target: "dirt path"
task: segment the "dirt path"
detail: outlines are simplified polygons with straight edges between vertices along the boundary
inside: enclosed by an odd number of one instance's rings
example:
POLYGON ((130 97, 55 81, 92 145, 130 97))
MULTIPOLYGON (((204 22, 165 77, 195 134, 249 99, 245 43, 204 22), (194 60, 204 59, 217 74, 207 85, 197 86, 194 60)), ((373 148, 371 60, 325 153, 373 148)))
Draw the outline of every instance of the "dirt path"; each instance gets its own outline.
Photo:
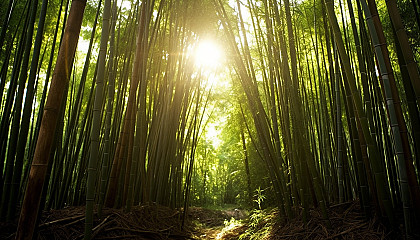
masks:
POLYGON ((218 226, 220 227, 206 228, 201 229, 201 235, 197 237, 199 237, 199 239, 220 239, 222 230, 223 230, 223 226, 218 226))
POLYGON ((241 233, 246 230, 242 222, 247 216, 246 211, 239 209, 231 208, 233 209, 219 210, 213 210, 202 208, 196 207, 192 207, 189 211, 189 217, 197 226, 196 239, 237 239, 241 233))

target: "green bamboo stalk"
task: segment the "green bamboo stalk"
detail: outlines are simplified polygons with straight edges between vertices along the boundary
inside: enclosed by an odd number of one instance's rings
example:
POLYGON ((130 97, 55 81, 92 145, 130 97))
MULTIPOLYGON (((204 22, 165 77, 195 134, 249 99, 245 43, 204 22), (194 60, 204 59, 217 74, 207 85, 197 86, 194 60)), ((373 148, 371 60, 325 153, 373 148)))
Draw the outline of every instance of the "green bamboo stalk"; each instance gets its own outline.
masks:
POLYGON ((395 96, 392 91, 391 82, 393 78, 391 70, 387 67, 385 60, 383 49, 380 45, 380 39, 377 34, 378 30, 375 27, 371 17, 371 12, 366 3, 366 1, 362 0, 361 2, 364 10, 372 41, 372 42, 375 47, 375 51, 382 79, 382 85, 388 111, 388 115, 393 136, 393 145, 398 165, 400 186, 401 190, 406 234, 411 235, 411 210, 410 197, 405 160, 407 154, 411 155, 411 153, 405 153, 405 149, 403 147, 402 136, 400 130, 400 125, 398 121, 397 111, 395 101, 399 101, 399 99, 395 99, 395 96))
POLYGON ((244 158, 244 162, 246 177, 247 183, 248 199, 250 205, 252 202, 252 194, 251 181, 250 170, 249 165, 248 152, 246 144, 246 140, 243 128, 241 128, 241 137, 243 152, 244 158))
MULTIPOLYGON (((404 61, 400 61, 400 66, 403 73, 405 67, 406 71, 411 83, 411 87, 405 85, 406 93, 413 89, 416 96, 418 106, 420 106, 420 75, 418 67, 415 61, 413 52, 410 46, 408 38, 398 10, 396 1, 392 0, 387 0, 386 2, 389 15, 396 35, 397 43, 401 49, 399 56, 397 51, 397 55, 399 59, 402 57, 404 61)), ((417 215, 420 215, 420 194, 415 172, 413 165, 413 159, 411 157, 405 159, 405 163, 408 173, 410 189, 412 196, 414 205, 417 215)), ((413 136, 414 154, 418 165, 420 162, 420 145, 418 141, 420 141, 420 130, 417 125, 412 126, 414 131, 413 136)), ((411 119, 415 118, 414 122, 419 122, 418 108, 409 111, 411 119)), ((403 82, 407 81, 407 79, 403 78, 403 82)), ((406 145, 409 143, 402 143, 406 145)), ((408 149, 405 149, 406 152, 408 149)))
POLYGON ((93 23, 91 35, 89 45, 84 64, 77 92, 74 102, 75 103, 69 104, 74 106, 72 109, 68 108, 68 112, 70 112, 67 127, 66 133, 64 137, 63 151, 59 159, 60 162, 65 162, 67 158, 69 167, 65 168, 63 180, 66 183, 59 189, 58 198, 58 206, 64 206, 65 197, 69 192, 70 184, 74 170, 77 160, 77 155, 76 158, 73 154, 75 150, 78 153, 79 149, 74 150, 76 140, 77 136, 77 129, 76 124, 79 120, 82 109, 82 100, 86 81, 91 59, 91 57, 97 24, 98 16, 99 18, 100 8, 102 1, 100 0, 98 4, 94 22, 93 23))
POLYGON ((111 119, 113 110, 115 90, 115 74, 117 61, 115 54, 115 30, 117 18, 117 2, 113 1, 111 16, 110 37, 110 43, 109 60, 108 64, 109 68, 108 78, 107 97, 106 103, 107 102, 105 118, 105 127, 103 143, 102 165, 101 174, 101 178, 99 187, 100 189, 98 207, 98 214, 99 218, 102 218, 102 211, 106 188, 109 171, 109 160, 112 155, 110 154, 112 145, 110 141, 111 123, 111 119))
POLYGON ((64 86, 68 80, 70 67, 76 48, 86 2, 81 0, 74 0, 71 7, 68 22, 66 27, 65 36, 63 39, 62 46, 66 46, 60 48, 59 54, 53 77, 49 95, 47 100, 43 119, 41 125, 40 134, 38 138, 43 140, 38 142, 33 161, 27 188, 22 206, 21 215, 19 221, 16 235, 16 239, 32 239, 32 235, 34 231, 36 217, 38 213, 42 185, 46 174, 46 168, 48 164, 48 158, 53 138, 53 134, 58 118, 57 113, 60 106, 63 94, 64 86))
POLYGON ((135 54, 135 58, 133 64, 133 68, 127 105, 126 109, 127 109, 124 120, 117 146, 117 149, 115 153, 108 187, 107 196, 105 203, 106 205, 111 207, 114 205, 118 187, 118 177, 120 173, 124 158, 127 150, 126 146, 129 141, 129 131, 134 125, 135 115, 131 112, 135 112, 136 104, 136 95, 139 82, 139 64, 143 56, 143 51, 142 45, 144 40, 143 37, 144 32, 148 30, 145 25, 146 17, 146 9, 145 5, 149 5, 149 0, 144 0, 142 6, 140 13, 140 19, 138 27, 139 29, 137 33, 137 48, 135 54))
MULTIPOLYGON (((25 25, 23 28, 21 38, 18 44, 17 50, 15 51, 15 55, 12 69, 9 82, 9 87, 3 109, 0 127, 0 157, 1 167, 2 176, 0 184, 0 193, 3 200, 3 189, 5 182, 6 174, 12 174, 5 171, 3 177, 3 170, 6 166, 7 169, 7 161, 14 161, 5 159, 7 155, 7 151, 6 151, 9 138, 9 132, 10 128, 9 125, 13 113, 12 108, 17 85, 20 68, 22 62, 24 50, 25 36, 28 25, 29 17, 29 11, 20 18, 22 19, 25 18, 25 25)), ((4 74, 1 75, 7 75, 6 71, 8 64, 3 62, 2 72, 4 68, 4 74)), ((11 50, 12 43, 9 46, 9 50, 11 50)), ((17 32, 16 30, 14 37, 16 37, 17 32)))
POLYGON ((9 138, 7 155, 6 162, 4 181, 4 187, 1 202, 1 206, 0 210, 1 218, 5 218, 7 214, 7 210, 8 204, 6 204, 9 199, 12 186, 13 170, 16 153, 19 131, 19 125, 20 125, 22 105, 26 82, 28 74, 28 68, 32 46, 32 37, 34 29, 34 26, 38 4, 38 0, 32 2, 31 7, 29 20, 28 24, 29 24, 25 38, 25 44, 22 62, 20 69, 20 73, 18 81, 18 87, 14 103, 13 115, 13 119, 11 125, 11 130, 9 138))
POLYGON ((93 225, 93 211, 95 195, 95 182, 97 178, 97 169, 99 153, 100 137, 101 122, 103 99, 103 94, 105 86, 105 70, 107 50, 110 28, 111 6, 111 0, 105 0, 104 5, 104 9, 102 17, 102 31, 100 43, 100 47, 98 59, 97 70, 95 97, 93 108, 93 117, 91 133, 91 137, 90 156, 87 170, 88 172, 87 186, 86 203, 86 211, 85 230, 84 239, 89 240, 91 237, 93 225))
MULTIPOLYGON (((42 118, 44 106, 46 99, 49 82, 51 73, 52 66, 54 58, 54 54, 55 50, 58 31, 60 23, 61 15, 62 10, 63 0, 61 0, 54 32, 54 36, 52 42, 49 60, 45 78, 44 86, 41 97, 39 110, 38 110, 34 136, 35 137, 31 138, 29 153, 29 159, 32 160, 35 149, 37 137, 38 137, 41 120, 42 118)), ((30 165, 30 163, 27 164, 30 165)))
POLYGON ((16 207, 19 190, 20 183, 23 164, 27 139, 31 117, 32 108, 34 96, 35 86, 35 81, 36 75, 38 71, 38 65, 41 46, 43 36, 44 26, 48 2, 47 0, 43 0, 38 24, 37 32, 32 55, 32 59, 28 81, 27 85, 24 105, 18 140, 17 142, 16 155, 14 170, 12 180, 12 187, 11 189, 8 207, 7 219, 12 220, 15 216, 16 207))
MULTIPOLYGON (((0 59, 4 59, 2 58, 3 50, 3 45, 6 38, 6 31, 8 28, 9 22, 14 9, 14 0, 9 0, 9 3, 6 11, 5 12, 5 18, 3 19, 2 30, 0 34, 0 59)), ((0 79, 1 81, 5 82, 5 79, 0 79)), ((0 99, 2 99, 1 96, 0 99)))
POLYGON ((335 64, 336 74, 336 83, 335 87, 336 95, 337 119, 337 123, 336 127, 337 127, 337 153, 338 175, 338 181, 339 197, 339 201, 340 203, 344 202, 344 191, 343 170, 343 136, 341 117, 341 102, 340 87, 340 83, 341 79, 339 71, 339 64, 336 60, 335 64))
POLYGON ((88 135, 90 136, 93 115, 92 113, 94 92, 95 88, 97 72, 97 64, 95 64, 95 69, 90 89, 86 106, 82 119, 80 126, 81 126, 77 135, 78 137, 76 146, 76 151, 72 157, 77 159, 77 170, 75 171, 74 182, 74 191, 73 196, 71 200, 74 205, 80 205, 81 199, 81 191, 82 181, 86 181, 84 169, 86 169, 86 163, 87 161, 86 156, 89 152, 90 144, 88 135))
POLYGON ((360 121, 360 125, 368 147, 370 159, 374 173, 379 197, 386 214, 392 224, 394 221, 394 217, 392 205, 391 203, 389 189, 385 187, 383 183, 387 182, 384 169, 379 154, 377 147, 371 135, 366 116, 361 103, 361 98, 356 86, 356 80, 351 69, 350 59, 346 53, 340 30, 338 24, 334 10, 333 0, 325 0, 329 21, 333 31, 334 37, 341 60, 352 96, 354 106, 360 121))

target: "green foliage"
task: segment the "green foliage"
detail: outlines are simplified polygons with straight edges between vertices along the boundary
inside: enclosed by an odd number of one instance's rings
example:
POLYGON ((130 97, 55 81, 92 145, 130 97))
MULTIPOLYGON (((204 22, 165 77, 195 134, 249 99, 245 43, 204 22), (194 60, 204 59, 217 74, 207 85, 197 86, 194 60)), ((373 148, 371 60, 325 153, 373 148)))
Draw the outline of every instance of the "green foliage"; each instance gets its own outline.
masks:
POLYGON ((208 0, 202 0, 200 1, 194 1, 191 6, 191 10, 187 12, 190 14, 187 18, 190 25, 191 30, 201 36, 209 35, 214 34, 214 32, 217 28, 216 23, 217 25, 217 16, 213 10, 213 5, 212 1, 208 0))
POLYGON ((269 210, 264 210, 256 209, 251 212, 251 213, 249 217, 248 228, 244 233, 240 235, 239 240, 255 240, 262 239, 269 234, 270 231, 275 221, 274 222, 274 217, 271 215, 269 210))
POLYGON ((258 209, 261 210, 261 205, 262 203, 265 199, 266 198, 264 194, 263 195, 264 189, 263 191, 260 187, 256 189, 255 192, 254 198, 256 199, 252 200, 258 204, 258 209))
MULTIPOLYGON (((415 11, 414 11, 412 1, 408 0, 404 0, 406 1, 397 1, 401 16, 404 24, 405 30, 409 38, 411 46, 413 49, 413 51, 417 57, 417 60, 419 60, 420 50, 420 40, 418 36, 418 35, 420 31, 420 27, 416 21, 415 11)), ((417 7, 418 11, 420 10, 419 6, 417 1, 417 7)))

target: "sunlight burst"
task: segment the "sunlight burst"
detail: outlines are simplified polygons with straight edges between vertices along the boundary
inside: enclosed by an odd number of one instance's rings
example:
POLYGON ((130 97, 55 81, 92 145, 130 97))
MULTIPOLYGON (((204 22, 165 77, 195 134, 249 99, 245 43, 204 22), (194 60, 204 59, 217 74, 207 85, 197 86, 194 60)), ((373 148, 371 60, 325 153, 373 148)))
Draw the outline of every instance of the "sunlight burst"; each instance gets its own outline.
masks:
POLYGON ((211 69, 213 70, 220 66, 222 64, 223 56, 222 52, 220 48, 215 42, 208 40, 199 43, 195 50, 194 58, 195 60, 195 64, 199 67, 209 70, 211 69))

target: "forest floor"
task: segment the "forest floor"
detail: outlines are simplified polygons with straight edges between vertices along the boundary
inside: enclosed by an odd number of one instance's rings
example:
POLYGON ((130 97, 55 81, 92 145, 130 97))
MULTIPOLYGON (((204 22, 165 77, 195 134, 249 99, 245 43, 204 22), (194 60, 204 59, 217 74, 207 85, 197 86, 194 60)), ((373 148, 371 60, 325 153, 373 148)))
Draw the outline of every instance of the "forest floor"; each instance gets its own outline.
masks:
MULTIPOLYGON (((327 209, 329 221, 323 219, 320 209, 309 209, 307 223, 303 222, 302 210, 295 210, 295 218, 287 222, 281 221, 278 209, 254 210, 249 212, 239 209, 217 210, 211 210, 199 208, 191 208, 189 215, 196 227, 194 238, 197 239, 240 240, 279 240, 277 239, 292 240, 310 239, 315 240, 338 239, 391 240, 405 239, 402 224, 389 231, 377 217, 370 217, 368 220, 363 214, 358 201, 353 201, 340 204, 332 205, 327 209)), ((414 235, 411 239, 420 239, 420 229, 416 229, 414 235)))
MULTIPOLYGON (((122 210, 104 209, 102 219, 95 221, 93 232, 94 239, 151 239, 155 240, 180 239, 192 239, 196 240, 205 239, 233 240, 240 238, 244 240, 259 239, 271 240, 284 239, 288 240, 295 239, 366 239, 370 240, 383 239, 404 239, 399 229, 388 231, 382 223, 375 217, 367 221, 361 212, 358 201, 330 206, 328 212, 330 224, 323 219, 319 210, 310 210, 307 225, 303 222, 301 213, 286 223, 281 222, 277 209, 265 210, 254 210, 250 212, 244 210, 232 208, 220 210, 213 210, 197 207, 189 208, 186 224, 182 229, 182 212, 153 204, 133 208, 132 212, 126 212, 122 210)), ((37 234, 39 240, 50 239, 67 239, 78 240, 83 239, 84 225, 84 207, 69 207, 59 210, 44 211, 41 218, 37 234)), ((16 229, 16 223, 10 223, 0 222, 0 239, 14 239, 14 233, 16 229)))

